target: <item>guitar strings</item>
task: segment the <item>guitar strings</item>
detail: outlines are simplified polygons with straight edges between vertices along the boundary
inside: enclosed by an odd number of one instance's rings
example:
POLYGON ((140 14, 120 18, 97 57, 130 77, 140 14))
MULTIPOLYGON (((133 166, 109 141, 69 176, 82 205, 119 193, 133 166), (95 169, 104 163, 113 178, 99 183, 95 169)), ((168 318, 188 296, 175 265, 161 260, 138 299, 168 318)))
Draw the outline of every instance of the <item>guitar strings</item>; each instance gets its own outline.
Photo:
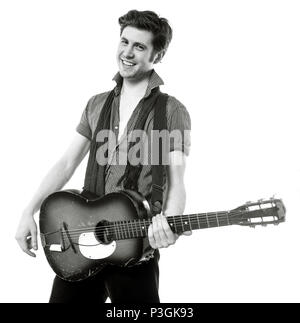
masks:
MULTIPOLYGON (((148 226, 152 223, 152 219, 144 219, 146 220, 118 221, 114 222, 110 222, 110 224, 97 228, 96 226, 90 227, 86 227, 82 229, 72 229, 67 231, 70 236, 77 236, 85 232, 91 232, 102 233, 111 229, 113 229, 116 234, 124 230, 127 232, 135 230, 135 231, 139 230, 140 232, 143 226, 148 226)), ((209 213, 206 215, 201 214, 201 218, 198 214, 191 214, 188 219, 184 219, 180 216, 168 216, 167 218, 171 219, 170 223, 173 223, 175 228, 178 226, 183 228, 184 226, 188 226, 193 220, 193 224, 197 224, 200 228, 202 223, 206 225, 205 229, 206 228, 214 225, 215 222, 216 226, 220 226, 220 221, 226 221, 226 225, 235 224, 235 222, 231 219, 229 219, 229 212, 223 212, 223 215, 216 215, 216 213, 209 213)), ((237 215, 241 213, 240 211, 236 212, 231 211, 230 215, 232 218, 232 215, 237 215)), ((236 220, 236 222, 249 220, 249 218, 245 218, 236 220)), ((276 216, 272 216, 276 220, 276 216)), ((264 217, 258 217, 262 219, 264 217)), ((223 222, 223 226, 225 225, 223 222)))
MULTIPOLYGON (((148 219, 141 220, 137 219, 138 220, 109 222, 109 225, 101 226, 100 228, 96 228, 96 226, 77 229, 73 229, 67 230, 67 232, 59 230, 53 232, 45 233, 43 235, 48 235, 60 232, 63 234, 66 234, 71 237, 78 237, 82 233, 91 231, 97 233, 102 233, 106 231, 113 230, 117 234, 124 234, 135 231, 136 232, 142 230, 142 226, 148 226, 153 222, 148 219), (125 233, 121 232, 125 230, 125 233)), ((229 222, 229 215, 232 217, 233 214, 238 214, 242 211, 232 211, 230 212, 213 212, 205 214, 193 214, 189 215, 189 218, 185 219, 178 215, 174 216, 169 216, 166 218, 173 219, 173 223, 175 227, 179 226, 184 227, 184 222, 186 226, 193 221, 193 224, 197 224, 201 230, 201 224, 205 224, 205 228, 207 228, 214 225, 211 220, 213 219, 213 222, 219 226, 221 221, 227 221, 226 225, 234 224, 229 222), (224 215, 217 215, 222 214, 224 215)), ((276 218, 273 215, 273 217, 276 222, 276 218)), ((243 220, 247 220, 246 218, 243 220)))
MULTIPOLYGON (((60 232, 65 235, 72 237, 78 237, 82 233, 93 232, 98 233, 102 233, 106 232, 110 233, 112 232, 118 235, 123 233, 123 234, 135 232, 141 232, 145 226, 149 226, 152 222, 148 220, 145 220, 142 226, 141 222, 112 223, 109 225, 103 226, 99 228, 93 227, 87 227, 84 229, 80 229, 64 231, 57 231, 52 233, 57 233, 60 232)), ((233 221, 229 222, 228 221, 227 217, 223 217, 218 219, 218 221, 214 220, 213 221, 207 221, 204 219, 194 219, 192 218, 188 221, 184 221, 185 223, 184 225, 182 221, 175 221, 173 222, 175 229, 179 228, 190 230, 195 225, 199 226, 200 230, 202 225, 206 228, 213 227, 235 224, 233 221)), ((259 224, 258 222, 253 224, 259 224)), ((45 235, 52 234, 49 233, 45 235)))
MULTIPOLYGON (((182 216, 174 215, 176 216, 167 216, 166 219, 172 219, 173 223, 177 223, 182 224, 191 220, 196 220, 205 223, 211 222, 209 221, 213 219, 216 223, 220 219, 222 222, 222 216, 228 223, 227 216, 229 221, 229 213, 230 216, 239 214, 241 212, 223 212, 223 215, 216 215, 216 211, 215 213, 210 213, 198 215, 199 214, 192 214, 187 218, 182 218, 182 216)), ((118 226, 118 227, 127 229, 129 225, 132 226, 132 224, 139 226, 142 225, 139 223, 147 224, 151 225, 152 221, 151 219, 136 219, 136 220, 127 221, 129 220, 111 222, 105 226, 101 226, 104 231, 113 226, 118 226)), ((69 229, 67 230, 69 233, 78 232, 82 233, 88 231, 94 231, 96 226, 97 225, 88 227, 75 229, 69 229)), ((44 233, 44 235, 47 235, 59 232, 61 230, 57 230, 52 232, 44 233)), ((219 214, 222 212, 218 212, 219 214)))
MULTIPOLYGON (((49 235, 57 233, 61 233, 64 234, 72 236, 70 237, 78 236, 82 233, 89 232, 95 232, 99 233, 107 231, 112 229, 117 232, 124 230, 128 232, 129 230, 131 231, 135 229, 140 231, 144 226, 149 226, 153 221, 146 219, 144 220, 138 220, 129 222, 129 221, 120 222, 120 221, 116 222, 112 222, 108 225, 102 226, 99 229, 95 226, 91 227, 86 227, 82 229, 74 229, 65 231, 57 230, 52 232, 44 233, 44 235, 49 235)), ((212 218, 208 221, 205 219, 194 218, 190 218, 187 222, 187 220, 182 221, 178 219, 170 222, 174 224, 174 227, 181 227, 186 226, 190 223, 197 224, 204 224, 209 227, 213 222, 217 223, 218 222, 214 219, 212 222, 212 218)), ((225 221, 228 226, 229 224, 227 217, 221 218, 220 216, 218 219, 219 222, 225 221)))
MULTIPOLYGON (((150 219, 136 219, 138 220, 134 220, 128 221, 129 220, 110 222, 109 225, 104 226, 100 227, 103 228, 103 231, 107 230, 107 228, 110 228, 117 225, 119 227, 117 228, 128 229, 129 224, 131 227, 133 223, 136 226, 141 226, 140 222, 141 223, 150 225, 153 221, 150 219)), ((178 223, 181 225, 185 222, 189 222, 189 220, 194 220, 206 223, 210 222, 206 220, 213 219, 217 222, 216 218, 216 214, 212 215, 209 214, 200 216, 196 214, 191 214, 188 220, 180 218, 182 216, 168 216, 167 219, 172 219, 174 223, 178 223)), ((96 227, 96 225, 94 226, 89 227, 74 229, 68 229, 67 231, 70 233, 76 232, 81 233, 88 231, 94 231, 96 227)), ((44 235, 47 235, 55 233, 60 232, 60 230, 57 230, 52 232, 44 233, 44 235)), ((227 213, 226 211, 226 215, 222 215, 222 217, 226 217, 226 220, 228 223, 227 218, 227 213)), ((219 214, 218 219, 218 220, 222 220, 220 215, 219 214)))
MULTIPOLYGON (((112 222, 108 225, 103 226, 99 228, 95 226, 91 227, 87 227, 83 229, 77 229, 67 230, 67 232, 58 230, 54 232, 46 233, 43 235, 48 235, 60 232, 65 236, 73 238, 75 237, 79 237, 81 233, 90 232, 101 233, 108 232, 112 232, 116 235, 123 235, 142 232, 143 227, 148 226, 153 222, 146 218, 144 221, 140 220, 126 221, 124 222, 120 221, 116 222, 112 222)), ((175 230, 179 227, 185 229, 187 228, 183 226, 190 226, 187 231, 191 230, 193 225, 197 225, 200 229, 202 224, 205 228, 209 228, 211 226, 215 227, 215 223, 217 228, 218 226, 234 224, 229 222, 228 214, 216 217, 216 215, 208 215, 204 217, 206 218, 201 218, 197 215, 191 215, 189 219, 176 218, 174 217, 173 221, 169 221, 174 224, 175 230), (226 220, 226 223, 222 222, 226 220)), ((172 216, 167 218, 172 218, 172 216)))
MULTIPOLYGON (((86 233, 91 232, 96 234, 98 233, 100 234, 108 231, 108 235, 113 234, 116 240, 119 240, 129 238, 141 237, 145 236, 144 233, 145 229, 140 226, 127 225, 119 226, 114 225, 110 225, 103 228, 83 230, 79 232, 75 233, 68 234, 67 232, 60 232, 64 237, 71 238, 78 238, 82 233, 86 233)), ((194 220, 188 221, 191 223, 186 229, 181 222, 177 225, 174 223, 175 230, 177 230, 179 225, 181 232, 186 231, 191 231, 197 229, 212 228, 230 225, 236 224, 234 223, 228 223, 227 219, 223 219, 227 223, 221 223, 222 220, 219 219, 219 222, 212 223, 208 224, 207 221, 202 221, 194 220), (193 228, 194 224, 198 227, 193 228)), ((248 222, 249 225, 254 224, 252 225, 267 224, 273 224, 277 223, 273 221, 265 222, 261 222, 255 222, 257 223, 248 222)), ((148 222, 145 226, 149 226, 152 222, 148 222)), ((148 227, 147 230, 148 233, 148 227)))
MULTIPOLYGON (((107 243, 110 243, 117 239, 117 241, 135 238, 144 238, 148 235, 145 235, 141 230, 141 228, 135 227, 135 229, 139 229, 141 231, 137 232, 129 231, 129 230, 128 226, 127 228, 126 226, 127 234, 123 232, 123 236, 119 237, 116 235, 114 236, 113 240, 108 241, 107 243), (130 236, 132 235, 132 232, 134 236, 130 236)), ((89 244, 91 245, 76 242, 72 241, 72 244, 79 245, 77 246, 91 247, 98 246, 103 244, 104 243, 100 241, 99 243, 89 244)), ((190 221, 191 226, 190 227, 194 224, 197 224, 198 228, 202 229, 201 228, 199 223, 207 225, 203 228, 208 228, 210 227, 207 222, 208 221, 200 221, 193 219, 194 220, 190 221)), ((69 238, 69 236, 65 231, 64 233, 63 231, 64 239, 65 237, 69 238)), ((81 234, 74 235, 74 234, 70 236, 70 237, 74 238, 75 237, 79 237, 80 235, 81 234)), ((218 225, 216 226, 210 226, 213 227, 219 227, 223 225, 218 221, 218 225)), ((231 225, 235 223, 228 224, 227 218, 227 216, 225 220, 226 222, 225 226, 226 225, 231 225)), ((90 231, 96 233, 101 230, 94 230, 94 229, 90 231)), ((152 222, 148 220, 147 219, 147 224, 151 224, 152 222)), ((191 227, 190 230, 194 230, 191 227)), ((113 225, 109 226, 112 227, 113 225)), ((219 220, 221 220, 220 217, 219 220)), ((115 233, 116 234, 116 230, 115 233)))

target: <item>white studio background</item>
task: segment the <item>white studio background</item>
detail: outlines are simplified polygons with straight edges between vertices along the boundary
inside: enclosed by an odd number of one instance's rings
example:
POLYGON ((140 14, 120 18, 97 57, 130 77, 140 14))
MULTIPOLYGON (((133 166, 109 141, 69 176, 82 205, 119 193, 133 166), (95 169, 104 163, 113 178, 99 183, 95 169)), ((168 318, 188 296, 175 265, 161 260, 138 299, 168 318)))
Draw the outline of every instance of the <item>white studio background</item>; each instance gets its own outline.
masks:
MULTIPOLYGON (((160 272, 161 302, 300 302, 299 214, 298 199, 300 191, 299 170, 299 103, 300 69, 299 56, 300 6, 298 1, 237 1, 135 1, 23 0, 0 1, 1 58, 0 62, 1 148, 1 194, 2 206, 0 302, 48 302, 53 275, 40 248, 35 259, 23 254, 13 237, 23 209, 31 198, 42 178, 68 145, 87 102, 92 95, 111 89, 114 84, 111 80, 117 69, 115 57, 119 36, 118 17, 131 9, 152 10, 169 19, 174 31, 174 37, 166 56, 156 69, 167 84, 161 89, 176 97, 186 105, 192 118, 192 147, 187 166, 186 183, 188 195, 186 213, 206 212, 232 209, 247 201, 274 196, 283 199, 287 208, 287 222, 278 226, 258 227, 254 229, 238 226, 195 231, 192 236, 180 238, 176 245, 161 251, 160 272)), ((82 188, 86 159, 65 188, 82 188)))

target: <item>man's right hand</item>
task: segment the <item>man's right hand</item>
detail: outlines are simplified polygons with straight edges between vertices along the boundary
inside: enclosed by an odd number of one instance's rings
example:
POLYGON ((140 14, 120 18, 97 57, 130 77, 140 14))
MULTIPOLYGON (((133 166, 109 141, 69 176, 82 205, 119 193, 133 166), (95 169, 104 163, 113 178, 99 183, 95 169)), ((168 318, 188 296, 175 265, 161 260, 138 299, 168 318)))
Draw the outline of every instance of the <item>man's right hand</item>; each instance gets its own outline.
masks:
POLYGON ((19 245, 24 252, 33 257, 37 257, 35 253, 30 250, 32 249, 37 250, 38 248, 37 237, 37 226, 34 219, 33 215, 29 213, 24 213, 20 220, 18 228, 15 237, 19 245))

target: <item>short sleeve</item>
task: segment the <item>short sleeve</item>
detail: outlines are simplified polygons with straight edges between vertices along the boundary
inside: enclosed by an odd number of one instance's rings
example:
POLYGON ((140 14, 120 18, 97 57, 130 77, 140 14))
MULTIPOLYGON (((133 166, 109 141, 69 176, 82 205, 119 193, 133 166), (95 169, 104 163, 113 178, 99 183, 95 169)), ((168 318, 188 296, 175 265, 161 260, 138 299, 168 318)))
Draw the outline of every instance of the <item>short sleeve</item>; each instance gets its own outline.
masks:
POLYGON ((189 113, 184 105, 175 98, 169 95, 167 106, 167 119, 168 129, 170 133, 171 138, 170 143, 170 152, 172 151, 179 150, 183 152, 188 156, 190 152, 191 140, 190 134, 191 130, 191 121, 189 113))
POLYGON ((77 132, 90 140, 92 140, 92 132, 88 117, 89 113, 89 110, 93 101, 94 96, 88 102, 86 107, 83 112, 79 123, 76 128, 76 130, 77 132))

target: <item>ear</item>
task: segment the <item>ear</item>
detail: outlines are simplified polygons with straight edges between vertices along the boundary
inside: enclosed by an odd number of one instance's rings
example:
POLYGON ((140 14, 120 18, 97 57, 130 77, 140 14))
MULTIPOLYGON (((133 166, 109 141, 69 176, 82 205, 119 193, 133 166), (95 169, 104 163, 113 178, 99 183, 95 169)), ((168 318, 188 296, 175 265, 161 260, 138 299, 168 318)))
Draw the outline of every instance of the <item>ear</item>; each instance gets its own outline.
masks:
POLYGON ((154 64, 156 64, 160 62, 165 54, 165 52, 167 51, 163 50, 159 52, 155 55, 154 62, 154 64))

